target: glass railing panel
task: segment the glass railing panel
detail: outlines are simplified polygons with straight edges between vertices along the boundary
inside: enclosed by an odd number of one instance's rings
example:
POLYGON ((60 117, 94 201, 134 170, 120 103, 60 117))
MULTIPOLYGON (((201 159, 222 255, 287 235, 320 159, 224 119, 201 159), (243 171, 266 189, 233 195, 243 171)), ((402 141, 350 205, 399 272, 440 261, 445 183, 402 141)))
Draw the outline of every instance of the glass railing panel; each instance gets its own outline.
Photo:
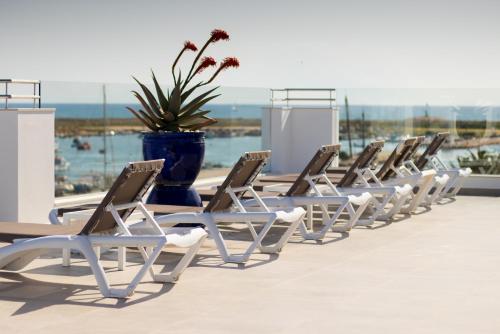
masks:
POLYGON ((261 130, 262 118, 262 110, 264 105, 268 104, 269 96, 269 90, 260 88, 245 88, 223 87, 219 90, 222 95, 207 106, 206 109, 211 110, 211 117, 217 119, 217 123, 205 129, 206 133, 206 148, 204 168, 202 175, 214 175, 223 173, 235 163, 243 152, 249 151, 262 150, 261 130), (217 168, 222 170, 216 173, 217 168), (208 171, 213 169, 213 173, 208 171))
MULTIPOLYGON (((347 111, 350 115, 351 141, 353 155, 363 147, 363 137, 365 143, 377 139, 385 139, 384 151, 387 155, 404 136, 425 135, 427 144, 437 132, 450 132, 450 139, 440 152, 439 157, 452 167, 469 167, 477 174, 500 174, 499 162, 500 140, 499 136, 500 102, 499 89, 338 89, 340 121, 340 138, 344 152, 343 157, 347 158, 349 150, 347 111)), ((382 159, 386 156, 382 154, 382 159)))
MULTIPOLYGON (((439 155, 450 166, 470 167, 477 174, 500 174, 499 160, 500 144, 500 95, 497 89, 361 89, 343 88, 335 90, 335 105, 339 114, 339 138, 342 145, 342 156, 345 164, 352 160, 349 156, 358 154, 366 144, 374 140, 385 140, 381 161, 385 158, 405 136, 425 135, 428 142, 435 133, 448 130, 452 136, 439 155)), ((55 120, 56 144, 56 192, 58 196, 105 190, 127 162, 142 159, 142 132, 148 130, 125 108, 129 106, 137 108, 138 103, 129 91, 139 88, 134 84, 59 82, 43 82, 42 106, 56 108, 55 120)), ((270 90, 266 88, 221 87, 218 92, 222 95, 204 107, 212 111, 210 116, 217 119, 218 123, 206 128, 206 152, 201 178, 224 175, 244 151, 262 150, 263 109, 270 106, 270 90)), ((30 103, 18 105, 30 107, 30 103)))
MULTIPOLYGON (((148 129, 134 117, 125 107, 129 106, 137 109, 140 107, 130 91, 138 88, 134 84, 46 82, 44 86, 44 95, 43 106, 56 108, 55 121, 56 165, 56 195, 61 196, 106 190, 127 162, 142 160, 142 133, 148 129)), ((262 107, 269 101, 269 90, 262 88, 221 87, 218 93, 223 94, 206 105, 203 110, 212 110, 209 116, 218 120, 215 125, 205 128, 206 136, 206 147, 204 163, 199 178, 225 175, 230 167, 236 162, 244 151, 262 150, 261 131, 262 107)))

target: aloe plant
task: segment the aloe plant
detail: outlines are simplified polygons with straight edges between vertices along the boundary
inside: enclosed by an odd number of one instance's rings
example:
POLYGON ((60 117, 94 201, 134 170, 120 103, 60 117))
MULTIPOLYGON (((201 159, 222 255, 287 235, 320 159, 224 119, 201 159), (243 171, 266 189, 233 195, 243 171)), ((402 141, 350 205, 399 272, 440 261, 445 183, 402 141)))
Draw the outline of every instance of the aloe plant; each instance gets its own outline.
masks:
POLYGON ((211 110, 202 110, 203 106, 221 94, 213 94, 219 87, 212 88, 195 97, 191 97, 196 91, 211 83, 221 71, 232 67, 236 68, 240 65, 238 59, 233 57, 224 58, 216 70, 208 80, 200 81, 194 85, 190 85, 193 79, 206 69, 218 65, 212 57, 201 57, 210 44, 223 40, 229 40, 229 35, 223 30, 216 29, 211 32, 210 37, 200 50, 191 41, 186 41, 182 49, 176 58, 171 68, 174 84, 172 89, 165 94, 152 70, 152 79, 155 87, 156 95, 145 85, 133 77, 140 87, 143 95, 137 91, 131 91, 142 107, 141 109, 127 108, 133 114, 147 127, 153 132, 166 131, 180 132, 185 131, 195 131, 217 122, 216 120, 207 116, 211 110), (186 77, 182 78, 181 70, 175 75, 177 65, 185 51, 198 52, 186 77))

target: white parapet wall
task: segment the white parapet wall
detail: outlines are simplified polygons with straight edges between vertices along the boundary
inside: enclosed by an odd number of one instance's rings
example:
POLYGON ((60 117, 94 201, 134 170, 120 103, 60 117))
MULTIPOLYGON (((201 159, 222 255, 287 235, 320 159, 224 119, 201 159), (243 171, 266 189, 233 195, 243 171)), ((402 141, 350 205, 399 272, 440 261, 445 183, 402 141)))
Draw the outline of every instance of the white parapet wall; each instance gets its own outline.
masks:
POLYGON ((14 109, 0 110, 0 153, 1 157, 0 182, 0 221, 48 223, 48 215, 54 204, 54 117, 55 109, 24 109, 14 109))
POLYGON ((459 194, 468 195, 472 195, 495 196, 500 196, 500 175, 482 175, 474 174, 466 178, 463 186, 459 194))
MULTIPOLYGON (((277 107, 273 108, 264 108, 262 122, 262 142, 263 148, 272 150, 271 162, 269 168, 269 172, 274 173, 285 173, 300 172, 322 144, 335 144, 339 142, 339 129, 338 110, 334 108, 277 107)), ((334 165, 338 162, 334 161, 334 165)))

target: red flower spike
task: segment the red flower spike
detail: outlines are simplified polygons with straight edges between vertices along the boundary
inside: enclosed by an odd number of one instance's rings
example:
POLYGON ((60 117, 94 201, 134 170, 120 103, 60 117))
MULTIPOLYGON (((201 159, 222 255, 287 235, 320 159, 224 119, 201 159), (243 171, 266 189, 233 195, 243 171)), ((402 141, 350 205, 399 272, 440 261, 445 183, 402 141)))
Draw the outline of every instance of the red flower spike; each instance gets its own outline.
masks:
POLYGON ((185 41, 184 45, 184 49, 187 49, 195 52, 195 51, 199 50, 198 49, 194 43, 190 41, 185 41))
POLYGON ((219 29, 214 29, 211 33, 211 42, 216 42, 220 40, 229 40, 229 36, 227 32, 223 30, 219 29))
POLYGON ((205 57, 203 58, 202 58, 195 72, 196 73, 200 73, 205 69, 211 66, 215 66, 217 64, 214 58, 212 57, 205 57))
POLYGON ((221 70, 224 69, 232 67, 237 68, 238 68, 240 64, 238 59, 234 57, 226 57, 222 62, 220 68, 221 70))

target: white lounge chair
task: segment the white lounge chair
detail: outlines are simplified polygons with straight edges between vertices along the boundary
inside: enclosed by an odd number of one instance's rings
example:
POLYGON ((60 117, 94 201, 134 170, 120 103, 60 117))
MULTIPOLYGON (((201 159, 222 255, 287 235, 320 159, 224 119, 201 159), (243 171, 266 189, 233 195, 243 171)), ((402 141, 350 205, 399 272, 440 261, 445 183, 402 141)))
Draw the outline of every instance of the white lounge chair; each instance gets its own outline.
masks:
MULTIPOLYGON (((338 170, 332 173, 327 170, 315 175, 309 175, 308 179, 314 192, 322 194, 326 196, 331 195, 341 196, 358 195, 368 192, 373 199, 366 209, 372 211, 371 215, 358 219, 355 225, 371 225, 377 220, 392 220, 394 216, 399 212, 402 206, 409 197, 412 189, 411 185, 397 186, 381 186, 377 184, 365 182, 365 173, 371 173, 370 166, 373 161, 383 146, 383 142, 373 142, 367 146, 346 172, 345 168, 339 175, 338 170), (392 203, 392 206, 387 204, 392 203)), ((254 185, 257 190, 262 190, 267 191, 271 184, 280 184, 293 183, 297 178, 297 174, 286 174, 288 175, 269 176, 261 177, 259 180, 262 184, 254 185)))
POLYGON ((396 148, 394 152, 399 151, 394 158, 393 163, 388 170, 382 167, 377 173, 377 177, 384 183, 396 183, 407 180, 414 186, 413 199, 408 205, 401 210, 407 213, 415 213, 420 206, 429 208, 450 178, 446 175, 438 175, 435 170, 430 169, 422 171, 416 167, 412 160, 425 138, 421 136, 410 138, 405 140, 396 148), (415 179, 418 182, 414 183, 415 179))
MULTIPOLYGON (((322 240, 330 229, 334 232, 347 232, 352 228, 373 199, 371 195, 367 192, 357 196, 324 196, 314 185, 311 176, 323 173, 330 165, 334 158, 338 156, 341 145, 325 145, 320 148, 291 186, 289 184, 285 186, 279 184, 275 186, 265 186, 266 191, 258 193, 264 203, 269 206, 276 207, 292 207, 299 206, 307 208, 307 225, 303 221, 299 226, 299 230, 302 237, 307 240, 322 240), (319 230, 314 230, 314 219, 315 209, 319 209, 321 217, 321 226, 319 230), (347 215, 347 220, 339 220, 340 215, 347 215)), ((259 202, 254 198, 243 200, 242 203, 245 207, 259 206, 259 202)), ((202 194, 204 198, 210 198, 216 193, 212 191, 204 191, 202 194)))
POLYGON ((177 228, 169 230, 161 229, 155 220, 149 215, 141 201, 143 196, 163 167, 163 160, 131 163, 123 170, 91 217, 86 223, 67 226, 44 224, 32 224, 12 222, 0 222, 0 242, 12 243, 0 248, 0 271, 18 271, 49 250, 69 248, 79 250, 88 262, 97 282, 100 291, 104 297, 125 298, 131 295, 146 273, 149 272, 154 281, 163 282, 175 282, 183 271, 192 260, 206 236, 206 232, 200 228, 177 228), (120 289, 112 288, 107 280, 105 272, 93 248, 102 246, 109 247, 136 247, 140 250, 143 257, 144 263, 127 287, 120 289), (170 274, 158 274, 154 272, 152 266, 166 245, 174 245, 188 248, 187 252, 179 262, 170 274), (125 221, 136 208, 142 211, 147 216, 147 223, 155 233, 147 235, 133 235, 125 221))
MULTIPOLYGON (((252 187, 252 182, 262 169, 270 156, 270 151, 244 153, 228 175, 226 179, 206 207, 191 207, 160 205, 146 206, 160 216, 155 217, 160 226, 167 227, 186 221, 204 225, 213 239, 222 258, 225 262, 240 263, 246 262, 255 250, 259 249, 262 253, 279 253, 302 220, 305 214, 305 210, 299 207, 281 208, 275 209, 266 205, 252 187), (254 240, 243 253, 238 255, 230 254, 220 229, 219 224, 242 223, 246 224, 254 240), (279 223, 288 225, 278 241, 271 245, 261 244, 273 225, 279 223), (248 191, 259 204, 259 207, 251 208, 245 208, 241 202, 241 197, 248 191), (261 225, 261 230, 257 232, 253 224, 261 225)), ((140 223, 133 228, 140 228, 140 223)))
POLYGON ((419 170, 423 170, 426 168, 434 169, 438 175, 446 175, 450 178, 441 191, 437 190, 436 193, 435 201, 440 201, 446 198, 453 198, 458 194, 464 183, 466 178, 472 174, 472 170, 468 168, 463 169, 459 168, 450 168, 439 158, 438 153, 441 148, 450 134, 449 132, 443 132, 435 135, 435 136, 424 152, 415 162, 415 168, 419 170))
MULTIPOLYGON (((315 175, 322 175, 338 155, 340 150, 340 145, 323 145, 315 154, 298 177, 296 179, 293 184, 285 186, 279 184, 275 186, 271 185, 264 188, 266 192, 276 192, 278 196, 265 196, 260 198, 268 205, 273 206, 303 206, 307 208, 307 225, 303 221, 299 226, 299 230, 303 238, 307 240, 322 240, 330 229, 334 232, 348 232, 358 221, 363 213, 369 205, 375 201, 372 195, 368 192, 363 192, 362 194, 345 196, 339 195, 325 195, 319 190, 314 181, 315 175), (319 230, 314 231, 314 209, 318 207, 321 215, 321 226, 319 230), (341 215, 347 215, 347 221, 339 221, 341 215)), ((257 205, 256 200, 247 200, 243 202, 244 207, 257 205)))
POLYGON ((417 208, 424 205, 427 206, 430 197, 429 193, 434 185, 440 184, 442 187, 448 178, 438 177, 434 170, 410 172, 402 165, 407 158, 418 146, 419 138, 413 137, 401 141, 394 149, 386 160, 378 170, 377 172, 370 172, 369 175, 364 174, 365 182, 375 183, 380 186, 388 186, 395 185, 399 186, 410 185, 414 190, 410 192, 411 198, 401 208, 401 213, 411 213, 415 212, 417 208))

